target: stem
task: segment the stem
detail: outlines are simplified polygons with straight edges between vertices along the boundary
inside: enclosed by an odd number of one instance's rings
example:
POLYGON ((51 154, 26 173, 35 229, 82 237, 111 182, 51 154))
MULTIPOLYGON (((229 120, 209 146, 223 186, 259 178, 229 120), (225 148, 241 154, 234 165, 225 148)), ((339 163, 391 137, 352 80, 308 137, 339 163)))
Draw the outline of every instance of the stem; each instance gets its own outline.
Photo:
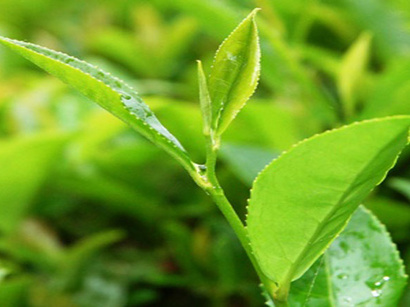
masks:
POLYGON ((185 168, 196 183, 200 187, 209 195, 222 213, 234 231, 244 249, 265 289, 272 300, 274 300, 276 307, 287 307, 288 305, 286 301, 287 293, 286 293, 281 297, 286 299, 278 300, 274 298, 278 288, 276 284, 268 278, 266 276, 262 271, 252 251, 250 243, 245 226, 239 217, 231 204, 227 198, 217 178, 215 168, 216 170, 217 154, 219 149, 220 139, 218 135, 215 139, 213 135, 205 134, 207 140, 206 159, 206 165, 202 165, 194 164, 194 168, 186 167, 185 168))
POLYGON ((218 181, 215 170, 216 167, 217 153, 219 149, 219 139, 215 141, 212 137, 207 137, 207 149, 206 172, 206 177, 208 184, 204 187, 202 187, 210 196, 223 214, 234 231, 238 237, 242 245, 245 249, 247 253, 250 257, 254 258, 250 246, 249 241, 246 230, 242 222, 233 208, 229 201, 226 197, 223 190, 218 181))
POLYGON ((275 306, 276 307, 287 307, 289 306, 287 302, 288 301, 282 301, 274 299, 273 299, 275 306))
POLYGON ((205 176, 202 176, 200 181, 195 180, 201 188, 210 195, 210 196, 222 213, 234 231, 250 260, 259 278, 264 285, 270 296, 272 297, 277 288, 277 285, 266 277, 262 272, 256 259, 252 251, 250 243, 245 226, 244 225, 231 204, 225 195, 223 189, 220 185, 216 175, 216 164, 220 141, 219 136, 215 139, 210 135, 205 135, 207 139, 206 171, 205 176))
POLYGON ((284 307, 288 306, 287 299, 290 289, 290 282, 284 282, 276 291, 274 294, 273 299, 274 302, 276 307, 284 306, 284 307))

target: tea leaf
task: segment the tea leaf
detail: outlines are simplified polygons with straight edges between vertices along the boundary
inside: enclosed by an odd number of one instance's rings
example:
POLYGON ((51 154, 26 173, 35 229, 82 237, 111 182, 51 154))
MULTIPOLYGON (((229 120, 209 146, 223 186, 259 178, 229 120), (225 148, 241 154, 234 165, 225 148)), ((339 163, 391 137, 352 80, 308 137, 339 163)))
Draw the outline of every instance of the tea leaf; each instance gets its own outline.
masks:
POLYGON ((344 104, 344 108, 346 116, 350 116, 354 114, 356 107, 356 100, 355 93, 359 86, 361 80, 366 68, 369 57, 371 37, 370 33, 363 33, 349 49, 343 57, 337 81, 340 94, 344 104))
POLYGON ((150 109, 133 89, 120 80, 101 70, 94 66, 62 53, 58 52, 33 44, 1 37, 0 38, 0 43, 21 55, 51 74, 57 77, 83 94, 90 99, 94 101, 129 125, 151 141, 165 150, 182 163, 187 168, 193 169, 194 167, 185 150, 179 142, 159 121, 150 109))
POLYGON ((410 117, 400 116, 357 123, 312 137, 300 143, 271 163, 255 180, 249 203, 249 213, 247 221, 250 240, 256 257, 264 273, 281 287, 288 287, 291 281, 298 279, 318 258, 341 231, 360 203, 373 188, 383 180, 387 172, 394 164, 398 155, 407 143, 410 124, 410 117))
POLYGON ((211 101, 208 89, 206 78, 203 69, 201 61, 198 61, 198 75, 199 85, 200 103, 203 122, 203 131, 205 135, 209 135, 210 133, 212 117, 212 108, 211 101))
POLYGON ((353 215, 347 227, 333 243, 325 254, 301 279, 295 282, 290 293, 289 302, 291 306, 303 306, 307 307, 326 306, 396 306, 406 283, 406 277, 403 265, 397 250, 384 226, 366 208, 360 207, 353 215))
POLYGON ((212 105, 212 128, 220 135, 224 132, 231 122, 253 93, 256 88, 260 73, 260 51, 258 35, 255 20, 256 9, 246 18, 242 22, 221 45, 216 53, 208 84, 212 105))

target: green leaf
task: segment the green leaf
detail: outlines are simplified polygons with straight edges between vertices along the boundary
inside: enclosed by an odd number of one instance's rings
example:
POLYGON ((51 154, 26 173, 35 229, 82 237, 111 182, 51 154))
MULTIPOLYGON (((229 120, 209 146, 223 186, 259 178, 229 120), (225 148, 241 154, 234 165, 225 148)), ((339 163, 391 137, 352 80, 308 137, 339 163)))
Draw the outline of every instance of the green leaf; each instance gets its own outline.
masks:
POLYGON ((218 135, 222 134, 256 89, 260 73, 260 51, 259 42, 256 24, 254 18, 258 9, 254 9, 229 36, 220 46, 215 56, 211 73, 209 77, 208 84, 209 91, 212 103, 212 127, 218 135))
POLYGON ((319 259, 311 269, 299 280, 293 283, 289 298, 289 304, 296 307, 301 306, 307 307, 326 306, 396 306, 406 283, 406 277, 403 265, 397 250, 384 226, 366 209, 360 207, 354 214, 347 227, 328 249, 323 258, 319 259))
POLYGON ((118 79, 92 65, 65 54, 32 44, 6 38, 0 36, 0 43, 21 55, 51 74, 57 77, 77 90, 128 124, 154 143, 164 149, 184 165, 188 169, 194 170, 194 165, 188 156, 185 150, 179 142, 159 121, 150 109, 133 89, 118 79))
POLYGON ((356 109, 356 93, 359 88, 360 82, 364 74, 369 59, 371 36, 369 33, 363 33, 349 49, 343 58, 341 64, 337 82, 339 91, 344 104, 344 111, 347 116, 352 116, 356 109))
POLYGON ((410 123, 410 117, 400 116, 361 122, 315 136, 300 143, 271 163, 255 180, 249 203, 249 213, 247 221, 250 241, 256 257, 264 273, 284 290, 289 286, 290 282, 299 278, 319 257, 345 226, 349 218, 369 192, 384 179, 388 170, 394 165, 398 155, 407 143, 410 123))
POLYGON ((205 135, 210 135, 212 116, 212 108, 211 101, 208 89, 206 78, 203 69, 201 61, 198 61, 198 75, 199 85, 200 103, 203 122, 203 131, 205 135))
POLYGON ((0 230, 6 232, 13 231, 26 212, 32 199, 43 182, 53 164, 57 163, 59 154, 60 154, 67 139, 67 135, 50 134, 26 138, 18 138, 8 141, 1 141, 0 144, 0 205, 0 230))

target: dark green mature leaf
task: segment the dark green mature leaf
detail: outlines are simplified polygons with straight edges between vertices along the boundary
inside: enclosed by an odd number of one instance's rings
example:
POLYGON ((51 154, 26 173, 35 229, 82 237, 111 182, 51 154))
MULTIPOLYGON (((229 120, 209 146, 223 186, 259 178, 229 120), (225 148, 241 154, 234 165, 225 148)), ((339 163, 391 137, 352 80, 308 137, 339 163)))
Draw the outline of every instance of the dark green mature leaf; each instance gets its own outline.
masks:
POLYGON ((57 162, 57 159, 63 148, 63 146, 67 140, 67 136, 54 134, 52 135, 39 135, 35 137, 25 138, 21 138, 10 141, 4 141, 0 142, 0 224, 0 230, 4 232, 9 232, 15 229, 16 225, 26 212, 30 203, 36 192, 44 180, 52 165, 57 162))
POLYGON ((252 94, 256 88, 260 73, 260 51, 258 35, 255 20, 254 20, 257 9, 252 12, 242 22, 221 45, 216 53, 208 84, 212 105, 212 117, 213 128, 219 135, 223 133, 252 94))
POLYGON ((302 306, 306 307, 327 306, 396 306, 406 283, 406 277, 402 261, 400 259, 398 252, 384 226, 366 209, 360 207, 354 214, 347 227, 333 243, 322 258, 318 260, 304 276, 293 284, 289 298, 289 305, 295 307, 302 306))
POLYGON ((257 259, 264 273, 283 288, 287 288, 291 281, 298 279, 319 257, 345 226, 348 220, 359 204, 373 188, 383 180, 387 172, 394 164, 398 155, 407 143, 410 124, 410 117, 400 116, 357 123, 315 136, 300 143, 270 164, 255 180, 249 203, 248 228, 251 244, 257 259))
POLYGON ((194 166, 183 147, 179 142, 159 121, 150 109, 133 89, 118 79, 92 65, 65 54, 32 44, 6 38, 0 36, 0 43, 23 56, 51 74, 57 77, 100 105, 107 110, 128 124, 151 141, 164 149, 178 160, 188 169, 193 169, 194 166))

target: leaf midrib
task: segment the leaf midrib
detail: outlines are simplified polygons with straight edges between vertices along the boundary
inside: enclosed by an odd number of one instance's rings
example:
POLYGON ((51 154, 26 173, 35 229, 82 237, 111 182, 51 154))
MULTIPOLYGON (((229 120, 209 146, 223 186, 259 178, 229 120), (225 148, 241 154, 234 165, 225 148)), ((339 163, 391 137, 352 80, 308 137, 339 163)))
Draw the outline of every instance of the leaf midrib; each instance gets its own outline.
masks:
MULTIPOLYGON (((252 53, 250 49, 246 50, 244 58, 242 62, 239 67, 237 76, 232 80, 232 84, 235 85, 237 84, 240 77, 241 73, 246 65, 247 62, 250 57, 251 52, 252 53)), ((222 108, 220 112, 221 113, 218 119, 219 122, 218 127, 223 119, 224 119, 226 111, 231 104, 227 103, 226 104, 222 106, 222 108)), ((252 43, 252 38, 255 33, 253 32, 256 30, 252 20, 251 22, 252 22, 251 28, 249 30, 248 36, 246 40, 248 43, 252 43)), ((230 102, 229 101, 231 97, 233 89, 234 91, 234 86, 231 86, 225 97, 226 102, 230 102)))
MULTIPOLYGON (((360 174, 362 174, 364 170, 368 168, 371 163, 377 158, 377 155, 374 155, 371 160, 367 163, 365 165, 357 174, 352 182, 348 186, 345 192, 341 196, 334 207, 330 211, 325 217, 321 223, 320 222, 311 238, 297 258, 294 263, 295 264, 300 263, 307 253, 308 249, 318 236, 327 222, 334 214, 340 206, 342 202, 346 197, 348 192, 357 180, 360 174)), ((293 267, 286 276, 283 280, 286 282, 291 282, 292 276, 296 270, 296 264, 293 267)), ((381 148, 384 150, 389 147, 392 143, 396 142, 399 137, 401 133, 398 133, 397 137, 396 137, 386 145, 381 148)), ((390 170, 388 168, 387 172, 390 170)), ((408 130, 408 127, 405 128, 408 130)))

